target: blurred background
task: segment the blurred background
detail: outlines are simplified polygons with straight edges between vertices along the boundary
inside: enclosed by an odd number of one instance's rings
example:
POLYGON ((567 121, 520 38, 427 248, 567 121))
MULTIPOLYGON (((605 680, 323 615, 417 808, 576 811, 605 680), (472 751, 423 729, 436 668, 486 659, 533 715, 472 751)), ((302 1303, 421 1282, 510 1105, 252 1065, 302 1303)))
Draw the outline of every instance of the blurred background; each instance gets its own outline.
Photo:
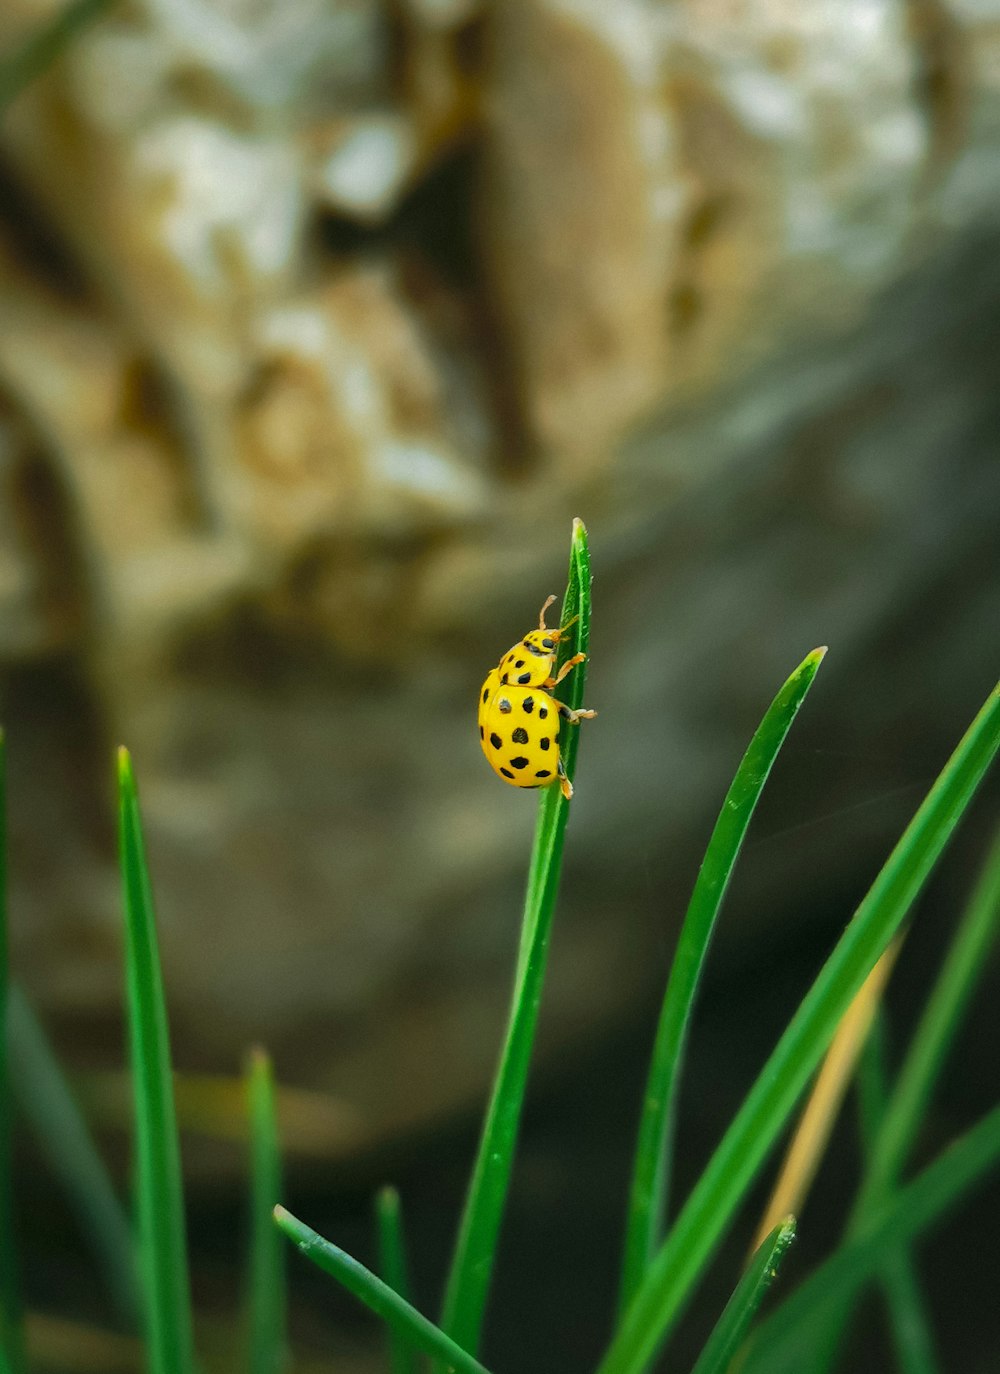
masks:
MULTIPOLYGON (((112 746, 124 741, 135 757, 155 878, 191 1192, 196 1292, 207 1323, 225 1324, 239 1282, 242 1106, 232 1081, 251 1042, 269 1046, 283 1086, 290 1199, 319 1228, 369 1259, 368 1193, 388 1177, 403 1185, 422 1305, 433 1309, 506 1007, 535 804, 485 767, 475 733, 475 694, 487 670, 564 585, 572 517, 588 524, 596 583, 588 703, 600 710, 581 751, 535 1084, 485 1356, 504 1369, 585 1369, 603 1346, 611 1314, 628 1157, 655 1009, 702 845, 747 739, 783 678, 818 643, 832 650, 765 794, 712 957, 681 1106, 680 1181, 691 1181, 839 930, 996 677, 1000 522, 1000 4, 979 0, 112 0, 0 114, 0 714, 9 736, 14 965, 60 1048, 112 1160, 127 1159, 120 919, 114 849, 112 746)), ((895 974, 889 1004, 902 1039, 942 950, 996 814, 994 790, 956 841, 895 974)), ((29 1266, 29 1298, 39 1309, 109 1326, 105 1297, 44 1173, 26 1161, 22 1196, 49 1219, 29 1266)), ((981 1268, 962 1270, 944 1231, 926 1280, 956 1370, 993 1370, 1000 1332, 981 1268)), ((296 1263, 296 1340, 306 1367, 371 1371, 382 1357, 374 1325, 296 1263)), ((982 1011, 938 1109, 938 1145, 995 1099, 996 1021, 982 1011)), ((798 1249, 800 1270, 835 1237, 856 1162, 849 1113, 798 1249)), ((55 0, 3 0, 0 53, 9 53, 61 10, 55 0)), ((749 1217, 677 1348, 695 1350, 751 1234, 749 1217)), ((886 1368, 874 1320, 850 1367, 886 1368)))

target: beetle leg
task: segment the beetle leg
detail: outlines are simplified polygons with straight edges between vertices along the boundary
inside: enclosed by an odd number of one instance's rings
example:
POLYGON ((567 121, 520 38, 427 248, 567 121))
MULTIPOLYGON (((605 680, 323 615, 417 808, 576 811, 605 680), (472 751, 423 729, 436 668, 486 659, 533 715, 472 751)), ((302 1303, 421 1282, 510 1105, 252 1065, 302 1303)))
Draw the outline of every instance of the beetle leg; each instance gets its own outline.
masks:
POLYGON ((596 710, 582 708, 575 711, 561 702, 556 702, 557 709, 560 716, 572 723, 578 724, 581 719, 587 719, 595 717, 598 714, 596 710))
POLYGON ((543 685, 547 690, 559 684, 573 668, 586 659, 586 654, 581 652, 573 656, 564 663, 556 676, 550 676, 543 685))
POLYGON ((564 797, 568 802, 572 798, 574 790, 572 784, 566 775, 561 758, 559 758, 557 766, 557 771, 561 790, 564 797))

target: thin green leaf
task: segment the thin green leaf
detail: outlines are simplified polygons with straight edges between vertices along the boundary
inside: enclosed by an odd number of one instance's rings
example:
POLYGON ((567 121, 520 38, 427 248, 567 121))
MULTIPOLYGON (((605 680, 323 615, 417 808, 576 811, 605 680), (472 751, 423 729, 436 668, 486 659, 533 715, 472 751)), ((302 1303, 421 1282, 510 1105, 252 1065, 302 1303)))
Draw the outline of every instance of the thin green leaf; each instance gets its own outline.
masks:
POLYGON ((255 1048, 247 1058, 246 1081, 249 1118, 251 1163, 250 1192, 251 1227, 248 1286, 248 1327, 249 1347, 247 1365, 250 1374, 279 1374, 287 1365, 286 1312, 286 1281, 283 1246, 273 1222, 273 1210, 282 1191, 282 1175, 273 1072, 270 1058, 263 1049, 255 1048))
POLYGON ((888 1093, 886 1061, 887 1019, 884 1004, 877 1009, 860 1054, 855 1075, 855 1083, 861 1146, 866 1157, 870 1152, 878 1130, 884 1118, 888 1093))
POLYGON ((879 1278, 889 1317, 894 1347, 901 1374, 937 1374, 939 1365, 935 1354, 931 1329, 916 1269, 909 1255, 901 1250, 890 1255, 882 1265, 879 1278))
MULTIPOLYGON (((900 1374, 935 1374, 938 1368, 929 1321, 912 1256, 904 1249, 900 1249, 882 1267, 880 1281, 888 1312, 900 1374)), ((858 1066, 857 1082, 864 1151, 867 1159, 885 1114, 888 1097, 884 1057, 884 1015, 877 1015, 866 1041, 858 1066)))
MULTIPOLYGON (((441 1326, 466 1350, 477 1352, 513 1160, 537 1021, 561 869, 565 832, 570 807, 555 784, 542 790, 530 865, 514 994, 505 1039, 464 1208, 446 1288, 441 1326)), ((560 644, 560 662, 575 652, 586 652, 589 643, 591 576, 586 531, 579 519, 573 526, 568 585, 560 621, 561 626, 576 616, 575 633, 560 644)), ((574 710, 582 706, 586 664, 581 664, 566 680, 560 697, 574 710)), ((568 777, 574 777, 578 729, 562 729, 559 745, 568 777)))
POLYGON ((111 7, 115 0, 73 0, 51 19, 44 21, 13 51, 0 55, 0 115, 32 80, 42 75, 65 50, 73 39, 111 7))
POLYGON ((893 1089, 873 1147, 870 1166, 866 1170, 855 1208, 857 1217, 881 1199, 899 1179, 928 1106, 936 1082, 957 1033, 976 982, 985 967, 986 957, 1000 927, 1000 839, 998 835, 946 956, 893 1089))
POLYGON ((180 1157, 173 1093, 167 1019, 151 891, 134 777, 128 752, 120 748, 118 758, 120 856, 126 928, 127 1005, 135 1109, 137 1202, 141 1260, 146 1292, 146 1335, 151 1374, 190 1374, 194 1367, 191 1312, 180 1157))
MULTIPOLYGON (((406 1301, 411 1301, 399 1194, 395 1188, 387 1186, 379 1189, 375 1199, 376 1226, 379 1246, 379 1266, 381 1275, 391 1289, 406 1301)), ((389 1325, 389 1355, 392 1374, 417 1374, 418 1364, 415 1347, 398 1326, 389 1325)))
MULTIPOLYGON (((1000 836, 997 836, 939 973, 884 1112, 848 1222, 846 1234, 854 1237, 862 1226, 864 1217, 888 1197, 900 1178, 938 1078, 1000 924, 1000 836)), ((821 1374, 835 1363, 839 1340, 850 1314, 848 1309, 831 1316, 822 1355, 817 1357, 816 1374, 821 1374)), ((919 1362, 919 1351, 911 1368, 921 1374, 933 1369, 933 1365, 919 1362)), ((910 1336, 917 1330, 909 1319, 903 1329, 910 1336)))
POLYGON ((0 729, 0 1033, 0 1173, 0 1357, 14 1374, 19 1374, 25 1367, 24 1337, 17 1249, 14 1221, 11 1140, 12 1107, 8 1069, 8 1012, 9 976, 7 882, 6 748, 4 732, 0 729))
POLYGON ((110 1291, 121 1320, 132 1330, 140 1329, 143 1319, 143 1302, 130 1223, 78 1105, 44 1031, 22 990, 14 984, 10 991, 8 1030, 11 1055, 11 1078, 20 1111, 28 1123, 54 1175, 58 1178, 79 1218, 81 1232, 108 1278, 110 1291))
POLYGON ((753 1337, 741 1374, 788 1374, 814 1368, 814 1333, 831 1311, 850 1303, 858 1292, 900 1247, 922 1233, 950 1207, 1000 1165, 1000 1109, 999 1105, 875 1212, 866 1217, 863 1231, 836 1251, 770 1316, 764 1320, 753 1337))
POLYGON ((767 1291, 777 1276, 778 1270, 795 1236, 795 1218, 789 1217, 775 1228, 759 1247, 723 1312, 691 1374, 726 1374, 732 1360, 746 1339, 752 1323, 767 1291))
POLYGON ((881 871, 834 950, 796 1012, 658 1252, 599 1367, 599 1374, 639 1374, 671 1330, 694 1286, 825 1051, 845 1010, 905 917, 1000 746, 1000 691, 997 687, 985 703, 881 871))
POLYGON ((396 1293, 392 1288, 339 1248, 326 1240, 279 1205, 274 1210, 274 1221, 306 1257, 335 1279, 386 1322, 399 1328, 410 1342, 452 1370, 465 1374, 488 1374, 484 1367, 440 1329, 396 1293))
POLYGON ((779 690, 747 748, 719 813, 697 878, 677 944, 658 1025, 643 1104, 629 1198, 619 1309, 623 1314, 638 1289, 662 1236, 668 1189, 676 1095, 692 1011, 712 935, 748 827, 779 750, 827 652, 822 647, 811 652, 779 690))

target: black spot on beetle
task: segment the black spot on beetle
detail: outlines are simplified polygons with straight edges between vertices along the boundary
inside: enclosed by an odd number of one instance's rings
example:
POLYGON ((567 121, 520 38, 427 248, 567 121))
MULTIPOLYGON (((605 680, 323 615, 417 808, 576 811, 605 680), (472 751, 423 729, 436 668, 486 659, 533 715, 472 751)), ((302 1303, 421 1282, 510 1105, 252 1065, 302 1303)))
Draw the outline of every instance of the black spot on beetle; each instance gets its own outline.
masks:
POLYGON ((482 695, 482 699, 483 703, 487 702, 489 695, 488 688, 484 688, 482 695))
POLYGON ((521 770, 528 766, 529 760, 523 756, 519 756, 509 760, 511 767, 518 770, 521 770))
POLYGON ((545 638, 541 641, 543 649, 550 650, 554 648, 554 641, 550 638, 545 638))
POLYGON ((498 702, 498 708, 500 712, 505 714, 510 713, 512 708, 509 699, 501 697, 498 702))
POLYGON ((513 781, 515 776, 505 768, 501 767, 499 771, 500 771, 502 775, 509 779, 513 781))
POLYGON ((495 733, 491 733, 490 738, 490 743, 495 749, 499 749, 502 745, 502 739, 495 733))
POLYGON ((522 685, 526 685, 530 684, 531 678, 531 674, 530 671, 519 675, 517 679, 518 684, 522 685))
POLYGON ((479 730, 481 741, 484 737, 485 732, 483 726, 479 726, 479 730))
POLYGON ((514 667, 521 668, 524 666, 524 659, 519 659, 515 661, 514 667))
POLYGON ((551 770, 537 770, 534 775, 538 778, 546 778, 551 776, 551 770))
POLYGON ((501 684, 508 685, 508 675, 509 674, 505 673, 501 675, 500 680, 501 684))
POLYGON ((539 719, 546 719, 548 714, 548 709, 544 706, 540 706, 539 711, 539 719))
POLYGON ((528 696, 523 699, 522 708, 524 712, 530 714, 534 708, 534 697, 528 696))
POLYGON ((519 726, 512 732, 512 742, 517 743, 524 744, 528 743, 528 734, 524 727, 519 726))
POLYGON ((544 737, 539 740, 541 750, 548 750, 550 747, 551 740, 547 737, 544 737))

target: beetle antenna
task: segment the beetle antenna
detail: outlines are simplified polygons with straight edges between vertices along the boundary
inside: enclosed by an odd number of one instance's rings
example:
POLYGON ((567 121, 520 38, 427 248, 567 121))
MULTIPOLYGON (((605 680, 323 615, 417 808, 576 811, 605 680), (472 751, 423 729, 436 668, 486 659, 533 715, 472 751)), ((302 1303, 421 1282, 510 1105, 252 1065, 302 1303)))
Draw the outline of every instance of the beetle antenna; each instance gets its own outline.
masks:
POLYGON ((579 613, 573 617, 564 625, 560 627, 556 633, 559 638, 565 635, 568 630, 579 620, 579 613))
POLYGON ((545 616, 548 609, 556 599, 556 595, 552 594, 545 601, 541 609, 539 617, 539 630, 544 630, 547 628, 545 624, 545 616))

